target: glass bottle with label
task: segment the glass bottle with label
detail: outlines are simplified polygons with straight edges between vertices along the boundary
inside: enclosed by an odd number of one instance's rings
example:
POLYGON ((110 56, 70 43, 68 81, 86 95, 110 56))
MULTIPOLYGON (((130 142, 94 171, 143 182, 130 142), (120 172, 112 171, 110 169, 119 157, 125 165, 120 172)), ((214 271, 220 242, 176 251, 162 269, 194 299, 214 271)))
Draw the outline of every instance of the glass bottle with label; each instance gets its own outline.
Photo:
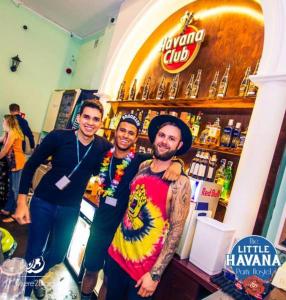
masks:
POLYGON ((237 122, 235 127, 233 131, 232 138, 230 146, 232 148, 237 148, 239 146, 240 142, 241 125, 241 123, 239 122, 237 122))
POLYGON ((144 121, 141 133, 143 134, 147 134, 148 132, 148 128, 150 123, 151 115, 152 111, 150 110, 148 110, 148 112, 144 120, 144 121))
POLYGON ((136 91, 137 79, 135 79, 133 83, 132 88, 130 89, 129 98, 127 99, 131 100, 135 100, 136 95, 136 91))
POLYGON ((201 156, 200 166, 199 167, 198 174, 197 178, 200 180, 204 180, 205 178, 209 162, 209 156, 210 156, 209 152, 203 152, 201 156))
POLYGON ((220 144, 221 146, 225 147, 229 147, 231 143, 231 140, 234 128, 233 123, 234 125, 234 121, 233 119, 229 119, 228 124, 223 130, 223 133, 221 137, 220 144))
POLYGON ((209 134, 210 127, 211 125, 209 121, 206 125, 205 129, 203 130, 202 131, 199 138, 199 143, 202 145, 206 145, 207 143, 208 136, 209 134))
POLYGON ((151 81, 151 77, 149 76, 146 81, 144 85, 144 86, 142 94, 142 100, 144 100, 148 99, 150 90, 151 81))
POLYGON ((249 77, 251 69, 250 67, 247 67, 243 80, 241 82, 239 90, 239 96, 242 97, 246 96, 247 94, 247 93, 249 86, 249 77))
POLYGON ((124 80, 121 84, 118 92, 117 99, 123 101, 125 96, 125 87, 126 81, 124 80))
POLYGON ((179 74, 177 74, 173 77, 169 90, 169 100, 174 100, 176 97, 179 85, 179 74))
POLYGON ((224 172, 226 164, 226 159, 221 159, 220 163, 220 167, 217 170, 215 174, 214 182, 219 185, 223 186, 224 180, 224 172))
POLYGON ((200 128, 201 119, 201 115, 199 112, 198 115, 196 117, 194 122, 191 127, 191 132, 193 137, 193 141, 195 142, 198 136, 200 128))
POLYGON ((186 98, 190 98, 191 96, 192 89, 194 82, 194 74, 191 74, 191 76, 189 80, 186 89, 185 87, 184 96, 186 98))
MULTIPOLYGON (((197 151, 196 155, 195 156, 192 160, 189 171, 188 172, 188 176, 192 176, 191 177, 193 176, 196 164, 197 163, 199 162, 200 151, 197 151)), ((197 169, 199 166, 198 164, 197 169)))
POLYGON ((215 172, 215 171, 217 164, 217 158, 216 154, 213 154, 211 158, 209 163, 206 177, 206 181, 210 182, 214 182, 215 172))
POLYGON ((210 127, 207 140, 207 145, 214 146, 219 146, 220 142, 220 137, 221 129, 220 122, 220 118, 216 118, 216 121, 210 127))
MULTIPOLYGON (((250 80, 248 89, 247 94, 247 96, 256 96, 258 89, 258 88, 254 82, 250 80)), ((258 60, 253 73, 252 75, 256 75, 259 67, 259 63, 260 61, 258 60)))
POLYGON ((226 94, 227 89, 229 80, 230 64, 229 64, 226 69, 224 74, 220 82, 218 90, 217 97, 224 97, 226 94))
POLYGON ((197 98, 200 85, 201 79, 202 70, 200 68, 197 73, 196 78, 192 86, 191 94, 190 98, 197 98))
POLYGON ((166 87, 165 80, 165 76, 163 76, 159 85, 158 88, 156 96, 156 99, 159 100, 163 99, 166 87))
POLYGON ((247 133, 247 128, 246 130, 241 132, 240 137, 240 141, 238 147, 240 149, 242 149, 244 145, 247 133))
POLYGON ((211 99, 214 99, 216 96, 218 84, 219 72, 220 71, 216 71, 212 82, 209 89, 209 93, 208 97, 211 99))
POLYGON ((225 202, 227 202, 229 198, 230 193, 231 181, 233 176, 232 174, 232 170, 233 162, 228 160, 227 165, 224 171, 224 180, 221 192, 220 198, 225 202))

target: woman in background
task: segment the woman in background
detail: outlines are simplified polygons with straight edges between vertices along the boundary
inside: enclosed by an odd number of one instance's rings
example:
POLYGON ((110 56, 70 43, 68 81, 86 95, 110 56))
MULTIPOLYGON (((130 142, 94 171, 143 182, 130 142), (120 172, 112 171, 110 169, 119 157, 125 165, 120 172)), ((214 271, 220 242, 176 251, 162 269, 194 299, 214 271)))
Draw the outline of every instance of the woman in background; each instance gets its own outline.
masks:
MULTIPOLYGON (((5 134, 2 138, 3 146, 0 152, 0 159, 6 156, 9 168, 9 188, 7 200, 5 207, 1 210, 1 214, 8 216, 14 213, 16 207, 16 203, 17 199, 20 181, 22 170, 26 161, 24 153, 22 149, 22 142, 24 138, 23 134, 18 124, 18 122, 15 116, 9 115, 5 115, 3 121, 3 129, 5 134)), ((3 219, 3 222, 12 222, 15 220, 11 217, 3 219)))

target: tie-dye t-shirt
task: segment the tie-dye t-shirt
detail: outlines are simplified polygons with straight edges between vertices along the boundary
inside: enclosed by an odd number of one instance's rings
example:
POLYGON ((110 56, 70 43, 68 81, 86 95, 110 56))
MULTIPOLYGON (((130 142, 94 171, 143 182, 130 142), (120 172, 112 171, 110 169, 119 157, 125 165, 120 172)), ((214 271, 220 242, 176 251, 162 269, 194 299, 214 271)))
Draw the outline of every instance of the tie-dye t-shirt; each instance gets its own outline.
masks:
POLYGON ((163 173, 153 173, 148 166, 139 172, 131 183, 130 190, 130 195, 128 207, 123 219, 116 231, 115 235, 109 250, 110 256, 136 281, 143 275, 151 270, 157 259, 162 249, 169 226, 166 208, 168 191, 170 183, 162 179, 163 173))

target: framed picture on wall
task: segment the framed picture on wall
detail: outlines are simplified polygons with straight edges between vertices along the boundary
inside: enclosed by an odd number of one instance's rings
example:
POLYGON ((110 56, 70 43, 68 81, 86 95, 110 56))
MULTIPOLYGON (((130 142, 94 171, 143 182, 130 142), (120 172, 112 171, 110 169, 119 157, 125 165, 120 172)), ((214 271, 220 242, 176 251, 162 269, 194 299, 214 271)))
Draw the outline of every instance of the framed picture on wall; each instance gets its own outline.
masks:
POLYGON ((280 221, 275 241, 275 247, 281 251, 285 252, 286 254, 286 205, 285 203, 284 207, 280 221))

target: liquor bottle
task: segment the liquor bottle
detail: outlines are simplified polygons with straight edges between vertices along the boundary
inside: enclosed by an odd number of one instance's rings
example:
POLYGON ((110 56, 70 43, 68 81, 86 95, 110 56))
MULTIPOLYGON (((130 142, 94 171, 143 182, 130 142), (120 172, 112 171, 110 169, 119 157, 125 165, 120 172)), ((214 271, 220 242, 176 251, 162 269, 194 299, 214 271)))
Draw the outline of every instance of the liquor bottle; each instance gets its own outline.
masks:
POLYGON ((122 101, 124 100, 125 92, 125 87, 126 81, 124 80, 121 84, 119 89, 117 99, 122 101))
POLYGON ((163 99, 166 87, 165 81, 165 77, 164 74, 158 87, 158 88, 156 96, 156 99, 159 100, 163 99))
POLYGON ((231 143, 232 134, 233 134, 234 127, 233 125, 234 121, 233 119, 229 119, 228 124, 223 130, 223 133, 221 137, 220 144, 221 146, 225 147, 229 147, 231 143))
POLYGON ((152 111, 150 110, 149 109, 146 118, 145 116, 144 122, 142 128, 141 134, 147 134, 148 132, 148 128, 150 123, 151 115, 152 111))
POLYGON ((210 127, 211 125, 209 121, 206 125, 205 129, 203 130, 202 131, 199 138, 199 144, 204 145, 208 144, 207 143, 208 136, 209 134, 210 127))
POLYGON ((237 148, 240 143, 240 139, 241 127, 241 123, 239 122, 237 122, 235 127, 233 131, 232 138, 230 146, 232 148, 237 148))
POLYGON ((206 181, 210 182, 214 182, 215 172, 215 171, 217 164, 217 158, 216 154, 213 154, 211 158, 209 163, 206 177, 206 181))
POLYGON ((204 180, 206 175, 207 167, 208 169, 209 159, 210 155, 209 152, 203 152, 201 156, 200 166, 199 167, 197 179, 202 180, 204 180))
POLYGON ((216 71, 212 82, 209 89, 209 93, 208 97, 211 99, 214 99, 216 96, 218 84, 219 72, 220 71, 216 71))
POLYGON ((216 118, 215 122, 210 126, 207 141, 207 145, 215 146, 219 146, 220 142, 220 137, 221 129, 220 122, 220 118, 216 118))
POLYGON ((201 77, 202 71, 200 68, 197 73, 196 78, 192 86, 192 88, 190 98, 197 98, 198 93, 201 80, 201 77))
POLYGON ((230 193, 230 189, 232 177, 232 170, 233 162, 228 160, 227 165, 224 171, 224 180, 221 192, 220 198, 225 202, 227 202, 229 198, 230 193))
POLYGON ((200 167, 202 156, 202 152, 198 151, 196 156, 197 158, 195 162, 194 168, 191 176, 193 177, 191 178, 197 179, 198 177, 198 172, 200 167))
POLYGON ((174 100, 176 97, 179 85, 179 74, 177 74, 173 77, 169 90, 169 100, 174 100))
POLYGON ((226 164, 226 159, 221 159, 220 163, 220 167, 217 170, 215 174, 214 182, 219 185, 223 186, 224 180, 224 172, 226 164))
POLYGON ((133 83, 132 88, 130 89, 129 98, 127 99, 131 100, 135 100, 136 92, 137 79, 135 79, 133 83))
MULTIPOLYGON (((258 88, 253 81, 250 80, 248 90, 246 95, 249 96, 256 96, 258 89, 258 88)), ((256 75, 258 70, 260 61, 258 60, 253 73, 252 75, 256 75)))
POLYGON ((247 67, 243 80, 241 82, 239 90, 239 96, 242 97, 246 96, 248 91, 249 85, 249 77, 251 69, 250 67, 247 67))
POLYGON ((191 74, 191 76, 189 80, 186 88, 184 92, 185 99, 186 98, 190 98, 191 96, 192 89, 194 82, 194 74, 191 74))
POLYGON ((104 128, 108 129, 110 127, 111 119, 108 113, 107 115, 104 122, 104 128))
POLYGON ((247 133, 247 128, 246 130, 241 132, 240 137, 240 141, 238 147, 240 149, 242 149, 244 145, 247 133))
POLYGON ((187 175, 192 177, 194 172, 196 163, 199 162, 200 151, 197 151, 196 155, 195 156, 192 160, 188 173, 189 174, 187 175))
POLYGON ((201 113, 199 112, 195 119, 195 120, 191 127, 191 131, 193 138, 194 142, 197 138, 199 133, 201 120, 201 113))
POLYGON ((224 74, 221 80, 219 85, 217 97, 224 97, 226 94, 227 89, 228 85, 229 77, 230 68, 230 64, 229 64, 226 69, 224 74))
POLYGON ((151 81, 151 77, 149 76, 146 81, 144 85, 142 96, 142 100, 144 100, 148 99, 149 94, 150 90, 151 81))

